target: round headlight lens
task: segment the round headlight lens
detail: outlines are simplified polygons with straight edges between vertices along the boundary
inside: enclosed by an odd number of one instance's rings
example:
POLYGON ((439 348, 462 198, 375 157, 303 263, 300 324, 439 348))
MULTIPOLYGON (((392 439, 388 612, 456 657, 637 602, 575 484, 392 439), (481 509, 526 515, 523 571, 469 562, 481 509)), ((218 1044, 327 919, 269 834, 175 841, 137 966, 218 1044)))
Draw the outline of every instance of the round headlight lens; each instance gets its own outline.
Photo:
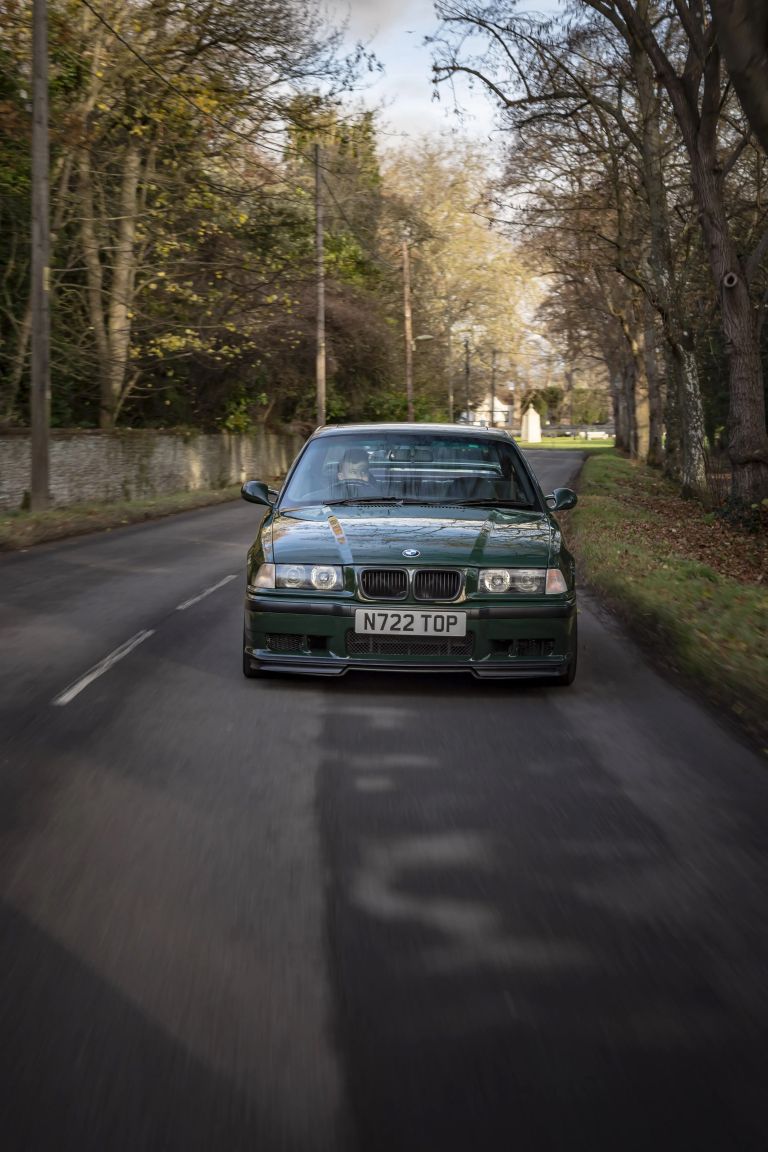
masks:
POLYGON ((525 593, 533 593, 539 591, 542 583, 542 573, 536 570, 519 569, 516 574, 515 583, 516 590, 525 593))
POLYGON ((298 588, 305 584, 306 578, 305 568, 300 565, 289 565, 287 566, 281 566, 281 577, 280 582, 283 587, 290 588, 298 588))
POLYGON ((505 569, 486 569, 481 572, 480 580, 483 590, 492 593, 504 593, 508 591, 511 585, 511 576, 509 570, 505 569))
POLYGON ((330 566, 314 566, 311 571, 310 581, 313 587, 318 590, 327 591, 332 590, 339 582, 339 574, 337 568, 330 566))

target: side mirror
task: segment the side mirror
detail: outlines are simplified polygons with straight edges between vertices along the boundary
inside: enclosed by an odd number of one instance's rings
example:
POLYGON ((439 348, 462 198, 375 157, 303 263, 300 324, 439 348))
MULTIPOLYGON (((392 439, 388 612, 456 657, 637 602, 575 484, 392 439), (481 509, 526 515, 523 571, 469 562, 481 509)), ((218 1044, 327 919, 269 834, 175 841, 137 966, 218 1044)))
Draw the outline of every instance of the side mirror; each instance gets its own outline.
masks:
POLYGON ((571 490, 567 488, 556 488, 552 494, 545 497, 546 504, 549 509, 555 511, 563 511, 573 508, 577 502, 577 495, 571 490))
POLYGON ((260 481, 252 480, 244 483, 241 489, 241 495, 244 500, 264 506, 271 507, 273 503, 268 485, 260 481))

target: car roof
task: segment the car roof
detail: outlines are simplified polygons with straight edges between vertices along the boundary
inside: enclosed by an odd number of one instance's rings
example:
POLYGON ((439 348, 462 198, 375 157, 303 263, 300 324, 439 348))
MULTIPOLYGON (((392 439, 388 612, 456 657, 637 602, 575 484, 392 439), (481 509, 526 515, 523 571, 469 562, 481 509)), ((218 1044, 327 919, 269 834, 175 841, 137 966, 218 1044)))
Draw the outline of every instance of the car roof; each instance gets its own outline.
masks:
POLYGON ((463 424, 440 423, 393 422, 391 423, 369 423, 334 425, 325 425, 316 429, 312 436, 317 437, 333 434, 367 434, 388 432, 429 434, 449 432, 453 435, 476 438, 481 437, 510 441, 513 437, 504 429, 472 426, 463 424))

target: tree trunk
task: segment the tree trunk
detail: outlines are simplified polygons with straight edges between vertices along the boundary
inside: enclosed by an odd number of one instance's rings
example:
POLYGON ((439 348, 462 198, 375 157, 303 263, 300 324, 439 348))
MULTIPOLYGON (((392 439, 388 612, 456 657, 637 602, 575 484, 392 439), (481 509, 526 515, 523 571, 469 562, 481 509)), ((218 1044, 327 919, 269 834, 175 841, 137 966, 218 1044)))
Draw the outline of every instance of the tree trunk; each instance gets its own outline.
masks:
POLYGON ((79 152, 78 161, 78 186, 81 215, 81 231, 86 277, 86 300, 96 348, 100 389, 100 426, 107 429, 112 427, 111 412, 105 405, 105 396, 108 397, 110 382, 110 351, 103 299, 104 270, 102 265, 98 235, 90 151, 88 143, 84 143, 79 152))
POLYGON ((692 347, 676 342, 675 351, 680 390, 679 407, 681 427, 684 431, 681 442, 681 493, 687 498, 693 498, 704 490, 706 479, 704 466, 705 456, 705 434, 704 417, 699 386, 698 364, 692 347))
POLYGON ((688 339, 678 302, 683 296, 676 282, 663 169, 663 153, 659 123, 660 107, 655 80, 649 57, 635 40, 629 45, 638 91, 638 97, 642 120, 642 148, 643 178, 648 202, 650 229, 650 267, 656 307, 662 321, 663 333, 671 354, 665 358, 672 375, 667 384, 676 397, 668 397, 668 408, 675 421, 675 428, 668 428, 667 472, 682 484, 684 494, 690 495, 705 488, 705 460, 703 430, 703 411, 697 363, 688 339))
POLYGON ((636 321, 635 309, 631 297, 623 292, 623 299, 617 303, 610 283, 596 271, 595 275, 601 287, 608 310, 615 319, 620 342, 617 353, 618 370, 611 373, 612 379, 620 378, 621 401, 619 405, 621 429, 616 428, 616 445, 635 459, 639 457, 640 440, 637 409, 638 393, 645 401, 646 393, 643 354, 636 321))
POLYGON ((625 362, 617 352, 611 352, 605 359, 606 366, 611 384, 611 396, 615 434, 615 446, 618 451, 628 453, 630 449, 630 431, 627 407, 627 392, 625 374, 625 362))
POLYGON ((665 341, 663 349, 667 383, 664 401, 664 420, 665 432, 663 466, 664 475, 677 483, 682 483, 683 470, 682 459, 683 459, 680 403, 683 389, 679 386, 679 369, 674 350, 669 342, 665 341))
POLYGON ((648 440, 647 463, 654 467, 661 467, 663 462, 663 406, 658 366, 655 314, 649 302, 645 302, 644 353, 645 373, 648 386, 648 440))
POLYGON ((124 160, 120 204, 120 220, 114 258, 109 306, 108 335, 110 355, 106 393, 102 393, 102 409, 103 427, 113 427, 126 380, 131 334, 131 324, 136 272, 136 250, 137 196, 142 168, 142 157, 138 139, 131 135, 124 160))
POLYGON ((638 420, 638 397, 644 394, 644 367, 642 351, 637 339, 637 334, 634 328, 634 319, 630 308, 617 313, 626 345, 626 356, 622 374, 624 398, 624 412, 626 443, 626 449, 634 460, 640 458, 640 432, 638 420))
POLYGON ((568 422, 571 427, 574 423, 574 391, 575 373, 572 368, 566 367, 564 371, 566 386, 564 399, 568 414, 568 422))
POLYGON ((725 345, 730 364, 729 410, 727 424, 727 448, 733 471, 733 497, 745 503, 757 502, 768 496, 768 443, 762 368, 759 351, 757 324, 752 304, 746 271, 733 242, 725 211, 716 158, 709 149, 701 147, 693 157, 692 178, 700 209, 700 220, 713 278, 719 290, 725 345))

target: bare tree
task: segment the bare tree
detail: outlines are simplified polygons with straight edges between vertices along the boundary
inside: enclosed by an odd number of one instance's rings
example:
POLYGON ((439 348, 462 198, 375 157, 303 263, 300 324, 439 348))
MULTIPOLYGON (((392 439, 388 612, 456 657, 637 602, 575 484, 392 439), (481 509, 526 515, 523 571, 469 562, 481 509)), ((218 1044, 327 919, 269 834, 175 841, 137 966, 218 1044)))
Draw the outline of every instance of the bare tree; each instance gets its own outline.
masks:
POLYGON ((484 83, 505 108, 515 113, 522 107, 539 104, 541 116, 583 118, 587 106, 610 114, 637 136, 620 103, 608 109, 603 86, 582 84, 572 61, 579 58, 578 33, 585 7, 592 9, 613 32, 614 50, 635 61, 635 94, 645 86, 641 150, 649 203, 655 198, 652 261, 655 279, 651 294, 665 321, 665 332, 681 382, 677 411, 691 452, 684 487, 695 487, 700 479, 704 429, 691 343, 696 316, 676 320, 679 291, 671 278, 663 200, 663 170, 653 138, 655 86, 660 85, 683 141, 698 222, 721 317, 724 344, 730 360, 727 441, 733 472, 733 497, 746 502, 762 499, 768 492, 768 446, 759 341, 768 235, 762 233, 742 252, 732 226, 729 183, 749 142, 729 99, 714 30, 703 0, 584 0, 584 5, 572 6, 566 25, 535 23, 516 16, 503 0, 491 5, 444 3, 439 6, 445 22, 481 31, 506 70, 511 92, 493 75, 487 58, 467 63, 451 52, 436 68, 437 79, 447 79, 461 71, 484 83), (539 59, 521 58, 520 45, 534 46, 539 59), (644 56, 651 67, 639 68, 644 56))
POLYGON ((713 23, 707 16, 703 0, 674 0, 671 12, 669 4, 652 5, 646 0, 584 0, 619 32, 627 45, 639 44, 650 60, 670 100, 689 160, 691 184, 698 207, 703 240, 720 306, 725 343, 730 359, 730 397, 727 436, 728 451, 733 471, 733 497, 746 503, 768 497, 768 443, 762 370, 755 305, 752 295, 767 241, 763 236, 750 254, 741 255, 734 240, 726 204, 726 179, 746 144, 743 136, 728 149, 723 148, 719 132, 725 101, 723 70, 713 23), (663 48, 658 33, 659 15, 678 20, 687 40, 684 58, 678 61, 663 48))
MULTIPOLYGON (((508 183, 515 189, 516 215, 524 235, 538 237, 552 264, 562 269, 554 292, 581 276, 584 290, 589 279, 602 299, 601 320, 609 344, 613 345, 616 324, 626 344, 627 362, 611 378, 628 393, 620 409, 618 438, 634 453, 660 462, 662 437, 658 372, 647 373, 643 331, 656 334, 639 320, 645 308, 637 293, 643 290, 659 308, 659 296, 647 270, 661 255, 648 249, 646 216, 664 199, 660 133, 656 136, 657 168, 644 160, 655 138, 640 126, 641 115, 627 62, 618 57, 602 28, 581 24, 575 30, 524 16, 506 19, 503 7, 443 5, 442 11, 447 23, 468 24, 483 33, 497 50, 494 63, 489 56, 475 65, 449 51, 435 68, 438 80, 462 71, 481 77, 502 106, 504 121, 512 131, 508 151, 508 183), (656 176, 655 197, 643 196, 643 185, 649 174, 656 176), (616 272, 627 281, 623 286, 616 282, 616 272)), ((699 436, 686 458, 685 482, 692 490, 703 483, 703 455, 699 436)), ((693 407, 702 408, 694 374, 685 377, 693 394, 693 407)), ((669 289, 665 298, 669 310, 677 300, 669 289)), ((669 269, 659 282, 669 286, 673 278, 669 269)), ((566 295, 570 308, 576 302, 572 294, 566 295)), ((671 259, 671 243, 668 239, 665 254, 671 259)))

